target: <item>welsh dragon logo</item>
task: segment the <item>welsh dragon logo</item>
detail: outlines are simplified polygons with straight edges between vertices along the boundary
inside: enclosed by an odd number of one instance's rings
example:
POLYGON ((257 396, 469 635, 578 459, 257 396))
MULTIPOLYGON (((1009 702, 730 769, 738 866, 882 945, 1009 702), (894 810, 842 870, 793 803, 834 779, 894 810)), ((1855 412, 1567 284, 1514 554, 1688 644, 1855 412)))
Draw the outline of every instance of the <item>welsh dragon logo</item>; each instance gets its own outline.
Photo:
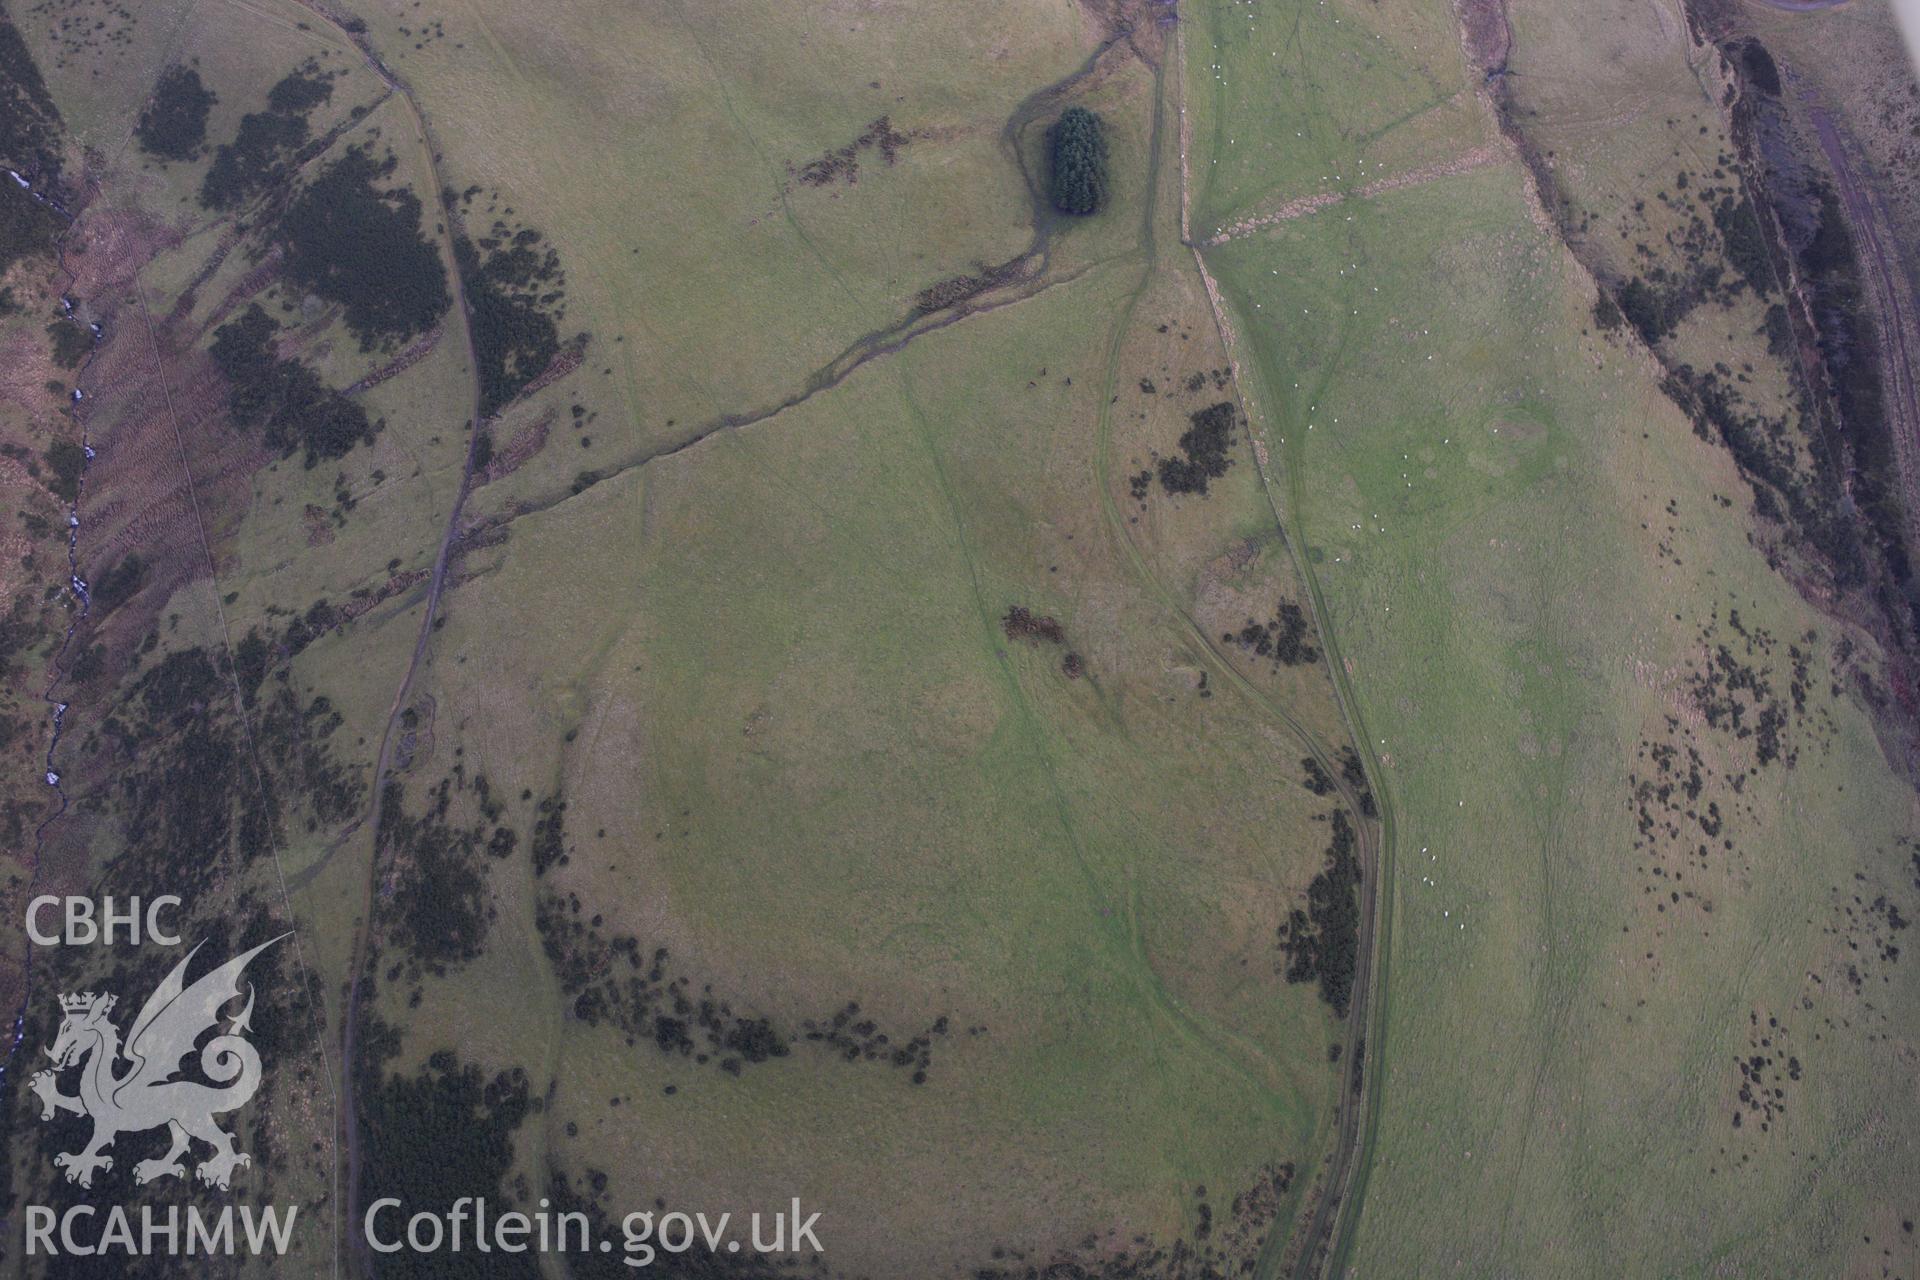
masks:
POLYGON ((137 1015, 124 1042, 109 1017, 117 999, 111 994, 88 992, 61 996, 64 1019, 49 1053, 56 1066, 35 1073, 28 1085, 42 1100, 44 1122, 64 1111, 92 1118, 93 1135, 82 1150, 53 1157, 69 1181, 90 1188, 96 1171, 112 1170, 113 1160, 104 1153, 119 1135, 167 1126, 172 1144, 163 1157, 136 1162, 133 1175, 137 1184, 187 1173, 181 1159, 196 1139, 215 1148, 194 1170, 200 1182, 226 1190, 235 1169, 252 1163, 249 1155, 236 1151, 234 1137, 215 1124, 214 1116, 239 1109, 253 1097, 262 1080, 261 1058, 242 1033, 250 1031, 254 992, 248 983, 245 1007, 200 1048, 199 1068, 214 1085, 175 1078, 203 1035, 216 1027, 222 1007, 239 997, 238 978, 254 956, 288 935, 282 935, 247 951, 187 985, 184 976, 198 945, 168 974, 137 1015), (59 1093, 58 1074, 76 1066, 81 1068, 77 1096, 59 1093))

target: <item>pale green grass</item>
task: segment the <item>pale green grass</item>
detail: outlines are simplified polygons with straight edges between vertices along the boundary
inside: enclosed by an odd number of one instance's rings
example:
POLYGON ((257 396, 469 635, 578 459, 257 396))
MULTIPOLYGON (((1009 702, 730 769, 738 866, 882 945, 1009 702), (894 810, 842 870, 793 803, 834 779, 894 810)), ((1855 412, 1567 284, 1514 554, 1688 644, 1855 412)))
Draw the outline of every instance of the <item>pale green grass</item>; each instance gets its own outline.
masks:
POLYGON ((560 738, 576 864, 550 878, 739 1002, 796 1021, 855 999, 890 1027, 914 1029, 942 1013, 989 1033, 939 1043, 931 1084, 918 1091, 885 1067, 840 1065, 807 1052, 718 1087, 645 1045, 618 1054, 609 1033, 569 1032, 559 1078, 571 1108, 632 1089, 638 1109, 589 1125, 576 1161, 620 1173, 634 1192, 737 1205, 800 1177, 861 1224, 849 1257, 967 1261, 982 1229, 920 1199, 872 1198, 865 1170, 876 1147, 927 1186, 953 1165, 995 1232, 1067 1242, 1112 1217, 1164 1235, 1178 1230, 1183 1183, 1240 1186, 1262 1162, 1298 1156, 1311 1135, 1327 1036, 1309 993, 1279 983, 1270 944, 1279 913, 1315 865, 1325 832, 1307 823, 1296 742, 1270 740, 1262 707, 1195 696, 1182 636, 1116 561, 1091 491, 1091 422, 1103 389, 1101 348, 1053 337, 1110 308, 1127 279, 1110 272, 919 345, 819 401, 521 521, 497 571, 454 596, 433 669, 455 707, 489 706, 491 733, 468 757, 505 787, 533 786, 560 738), (1091 668, 1077 684, 1058 673, 1058 653, 1011 645, 997 619, 1015 601, 1058 614, 1091 668), (507 612, 553 620, 536 647, 497 623, 507 612), (1010 1179, 1053 1209, 1051 1224, 992 1191, 1010 1179), (679 1098, 658 1096, 661 1081, 689 1081, 679 1098))
MULTIPOLYGON (((988 1032, 939 1041, 926 1087, 880 1066, 838 1064, 807 1049, 732 1080, 574 1025, 558 1040, 558 1099, 541 1142, 571 1169, 607 1169, 623 1197, 751 1209, 797 1187, 847 1224, 836 1253, 850 1265, 966 1267, 996 1242, 1053 1250, 1092 1231, 1106 1250, 1140 1230, 1166 1242, 1188 1225, 1194 1184, 1237 1190, 1265 1163, 1311 1165, 1326 1130, 1333 1026, 1309 988, 1288 988, 1277 975, 1273 930, 1320 863, 1325 805, 1300 786, 1303 744, 1281 710, 1324 732, 1338 723, 1323 675, 1236 670, 1207 640, 1231 591, 1294 594, 1248 454, 1207 502, 1155 500, 1141 526, 1121 514, 1132 450, 1169 449, 1204 396, 1118 417, 1139 378, 1222 366, 1197 280, 1140 252, 1142 168, 1120 206, 1073 235, 1096 266, 1033 299, 925 336, 794 409, 602 483, 513 525, 512 536, 450 600, 426 675, 476 768, 504 794, 565 788, 574 861, 534 887, 519 863, 493 874, 502 914, 517 932, 532 888, 568 890, 736 1004, 793 1024, 853 1000, 905 1035, 941 1014, 988 1032), (1060 674, 1060 651, 1009 642, 998 618, 1014 602, 1057 616, 1089 670, 1079 682, 1060 674), (1249 542, 1268 546, 1237 571, 1220 566, 1249 542), (899 1174, 875 1186, 876 1158, 899 1174)), ((543 996, 515 1004, 474 1048, 500 1066, 551 1043, 553 1015, 543 996)), ((1146 77, 1130 71, 1104 86, 1124 155, 1146 153, 1146 77)), ((495 981, 492 959, 427 997, 445 1037, 495 981)), ((1172 243, 1172 200, 1160 199, 1155 239, 1172 243)))
MULTIPOLYGON (((571 274, 569 319, 596 334, 586 367, 498 424, 498 445, 552 410, 548 445, 509 480, 475 494, 474 516, 535 498, 502 546, 471 554, 421 675, 438 702, 437 737, 505 797, 565 791, 571 863, 536 882, 522 859, 492 868, 495 953, 427 990, 408 1032, 409 1055, 450 1045, 492 1069, 520 1063, 555 1080, 555 1107, 516 1144, 523 1169, 606 1170, 614 1201, 753 1209, 797 1191, 827 1209, 840 1265, 895 1271, 980 1266, 990 1248, 1115 1251, 1138 1231, 1165 1245, 1190 1228, 1197 1184, 1219 1205, 1281 1160, 1310 1171, 1327 1136, 1338 1031, 1311 990, 1281 980, 1274 930, 1322 862, 1327 804, 1302 787, 1300 723, 1330 755, 1340 724, 1321 670, 1272 672, 1219 651, 1217 629, 1244 604, 1300 596, 1247 453, 1207 501, 1154 499, 1140 524, 1125 492, 1135 453, 1171 450, 1202 395, 1126 412, 1136 383, 1225 365, 1187 258, 1155 256, 1178 235, 1172 123, 1154 132, 1155 77, 1125 62, 1087 93, 1112 128, 1116 203, 1098 218, 1057 229, 1047 292, 918 338, 793 408, 643 466, 648 449, 722 413, 774 403, 866 329, 897 320, 915 289, 1025 247, 1030 207, 1000 129, 1025 95, 1079 67, 1092 46, 1076 21, 1019 9, 1020 39, 974 13, 880 11, 847 29, 772 11, 677 11, 649 14, 647 67, 586 119, 581 94, 630 18, 597 12, 535 33, 519 15, 450 14, 446 36, 396 54, 436 122, 453 185, 480 180, 559 248, 571 274), (733 1079, 567 1020, 528 929, 536 894, 565 891, 734 1005, 790 1028, 854 1000, 898 1037, 949 1016, 925 1087, 882 1065, 838 1063, 808 1047, 733 1079), (877 113, 844 63, 923 67, 903 46, 958 57, 986 40, 1002 51, 986 62, 926 64, 887 109, 897 129, 940 128, 886 168, 869 152, 853 187, 794 188, 769 218, 782 164, 848 141, 877 113), (1089 672, 1068 680, 1057 651, 1008 641, 998 619, 1015 602, 1058 617, 1089 672), (616 127, 632 111, 658 124, 597 151, 524 145, 514 130, 580 139, 616 127), (481 57, 512 79, 525 114, 481 110, 470 95, 504 84, 470 74, 481 57), (614 474, 568 498, 569 480, 588 467, 614 474)), ((1014 140, 1037 165, 1044 117, 1014 140)))
POLYGON ((1082 24, 1068 6, 826 12, 764 3, 594 5, 542 12, 495 4, 464 6, 440 16, 447 34, 416 51, 397 27, 414 21, 369 13, 372 37, 416 87, 439 132, 449 185, 497 190, 517 218, 549 234, 569 271, 569 323, 595 334, 591 369, 626 400, 608 436, 636 446, 674 439, 688 423, 776 403, 861 335, 904 319, 914 293, 942 278, 1008 259, 1028 245, 1031 211, 1000 132, 1026 94, 1075 70, 1085 56, 1082 24), (883 114, 901 132, 922 132, 889 167, 872 146, 860 152, 858 183, 808 187, 792 171, 855 140, 883 114))
POLYGON ((9 6, 9 15, 34 57, 70 137, 81 145, 111 154, 129 146, 131 129, 162 68, 178 49, 197 6, 197 0, 165 0, 160 4, 123 7, 95 0, 71 6, 9 6), (77 31, 87 31, 85 48, 72 48, 77 31))
MULTIPOLYGON (((1638 277, 1685 279, 1703 266, 1721 265, 1728 281, 1739 278, 1709 230, 1705 253, 1687 247, 1689 224, 1696 216, 1712 227, 1711 206, 1740 181, 1736 150, 1718 102, 1727 82, 1713 59, 1695 49, 1676 16, 1657 6, 1592 5, 1579 8, 1524 4, 1515 7, 1514 95, 1520 120, 1533 144, 1554 157, 1553 174, 1584 259, 1618 282, 1638 277), (1723 194, 1706 201, 1708 188, 1723 194)), ((1802 412, 1792 395, 1793 354, 1772 355, 1764 329, 1768 307, 1783 300, 1777 286, 1766 298, 1745 290, 1727 306, 1710 300, 1691 310, 1665 345, 1671 360, 1705 371, 1724 364, 1745 411, 1787 419, 1795 425, 1782 441, 1807 466, 1817 443, 1801 433, 1802 412)))
POLYGON ((1236 219, 1296 197, 1345 191, 1404 168, 1443 158, 1459 139, 1461 150, 1478 141, 1482 126, 1475 115, 1471 91, 1458 74, 1458 35, 1445 6, 1359 3, 1344 1, 1274 6, 1225 0, 1183 12, 1187 111, 1193 133, 1192 216, 1195 236, 1208 235, 1236 219))
POLYGON ((172 224, 197 229, 215 220, 199 203, 200 185, 218 147, 235 139, 245 114, 267 111, 270 88, 311 60, 319 73, 332 76, 332 96, 308 115, 310 136, 318 138, 348 119, 351 110, 371 104, 384 89, 354 48, 292 0, 250 0, 245 6, 228 0, 197 0, 167 45, 165 63, 145 78, 140 99, 127 105, 122 130, 133 127, 165 66, 192 68, 217 98, 208 113, 205 144, 200 155, 186 162, 163 160, 143 152, 137 140, 129 139, 110 153, 110 169, 100 177, 101 185, 121 195, 136 194, 142 209, 172 224))
MULTIPOLYGON (((1866 1011, 1834 985, 1832 885, 1900 886, 1894 854, 1909 806, 1852 700, 1813 693, 1837 726, 1829 743, 1802 724, 1798 768, 1752 779, 1754 812, 1728 824, 1739 850, 1700 878, 1714 913, 1656 914, 1636 867, 1627 777, 1640 739, 1662 740, 1668 714, 1694 721, 1676 677, 1699 659, 1698 626, 1732 607, 1783 639, 1816 629, 1819 674, 1847 629, 1812 612, 1748 545, 1742 485, 1723 453, 1699 442, 1632 352, 1580 336, 1591 300, 1570 261, 1529 218, 1515 169, 1505 167, 1350 206, 1211 252, 1260 380, 1279 483, 1308 533, 1369 737, 1400 819, 1380 1129, 1352 1263, 1364 1274, 1437 1269, 1553 1275, 1696 1273, 1727 1264, 1742 1274, 1827 1275, 1828 1243, 1880 1222, 1911 1169, 1910 1144, 1861 1142, 1899 1109, 1887 1087, 1899 1050, 1859 1024, 1866 1011), (1753 1012, 1787 1022, 1808 1072, 1772 1135, 1729 1128, 1753 1012)), ((1702 728, 1692 739, 1718 769, 1739 769, 1748 750, 1702 728)), ((1874 1027, 1910 1036, 1912 1007, 1875 999, 1874 1027)))

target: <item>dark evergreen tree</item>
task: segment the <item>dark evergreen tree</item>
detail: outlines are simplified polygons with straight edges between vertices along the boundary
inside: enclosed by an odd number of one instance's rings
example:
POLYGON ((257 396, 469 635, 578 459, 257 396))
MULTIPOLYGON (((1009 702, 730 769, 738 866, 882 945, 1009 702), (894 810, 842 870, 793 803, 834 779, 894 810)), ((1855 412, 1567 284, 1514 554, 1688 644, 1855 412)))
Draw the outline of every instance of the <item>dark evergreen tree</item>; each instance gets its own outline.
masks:
POLYGON ((1081 107, 1067 108, 1050 132, 1051 192, 1053 204, 1062 212, 1077 215, 1093 214, 1105 203, 1108 191, 1108 158, 1104 124, 1099 116, 1081 107))

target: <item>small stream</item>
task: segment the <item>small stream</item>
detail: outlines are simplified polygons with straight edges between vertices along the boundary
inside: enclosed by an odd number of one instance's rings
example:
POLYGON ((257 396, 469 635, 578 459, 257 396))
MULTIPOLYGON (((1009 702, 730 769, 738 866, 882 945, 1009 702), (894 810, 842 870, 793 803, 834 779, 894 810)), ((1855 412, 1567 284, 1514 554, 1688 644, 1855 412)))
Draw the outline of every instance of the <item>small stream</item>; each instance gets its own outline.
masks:
MULTIPOLYGON (((88 436, 83 393, 76 385, 71 394, 70 413, 80 428, 83 459, 74 498, 67 508, 69 589, 78 605, 51 660, 52 675, 41 697, 51 708, 52 731, 43 765, 44 782, 56 794, 55 810, 36 828, 29 866, 29 894, 37 878, 46 833, 70 806, 56 762, 69 705, 58 694, 63 674, 61 663, 90 610, 89 586, 79 571, 78 543, 81 527, 79 506, 89 468, 96 455, 88 436)), ((76 319, 70 289, 78 275, 66 262, 66 244, 77 218, 54 198, 34 189, 31 179, 9 168, 6 175, 36 201, 64 220, 67 229, 57 238, 57 262, 66 282, 59 303, 68 319, 76 319)), ((0 1084, 4 1084, 24 1035, 25 1014, 32 994, 32 949, 29 945, 24 962, 25 981, 22 1002, 13 1019, 4 1061, 0 1061, 0 1084)), ((79 383, 96 357, 105 337, 101 324, 90 323, 94 349, 75 373, 74 382, 79 383)))

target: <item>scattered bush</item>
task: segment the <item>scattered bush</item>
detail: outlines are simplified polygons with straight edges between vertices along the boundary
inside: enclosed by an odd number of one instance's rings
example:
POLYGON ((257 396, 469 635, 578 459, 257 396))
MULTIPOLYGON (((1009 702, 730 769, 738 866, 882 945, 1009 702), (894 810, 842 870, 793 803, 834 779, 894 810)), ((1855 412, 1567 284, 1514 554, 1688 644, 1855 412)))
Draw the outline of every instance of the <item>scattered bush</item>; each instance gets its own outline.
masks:
POLYGON ((1377 806, 1369 786, 1362 761, 1352 745, 1348 744, 1342 747, 1339 759, 1342 775, 1357 797, 1359 808, 1364 817, 1373 818, 1378 816, 1377 806))
POLYGON ((1015 258, 1001 264, 945 278, 920 290, 915 297, 915 311, 921 313, 928 313, 959 304, 984 292, 1021 276, 1024 258, 1015 258))
POLYGON ((391 851, 401 869, 392 901, 396 912, 395 935, 411 955, 437 973, 479 957, 491 916, 487 883, 477 856, 485 830, 479 826, 456 826, 447 821, 451 785, 446 779, 428 794, 428 808, 417 817, 406 813, 400 781, 389 779, 381 797, 380 836, 384 852, 391 851))
POLYGON ((567 805, 560 793, 544 798, 538 804, 539 815, 531 833, 530 849, 535 876, 543 876, 546 870, 556 865, 566 865, 568 860, 564 820, 567 805))
POLYGON ((888 117, 884 115, 873 120, 858 138, 844 147, 828 152, 798 169, 795 176, 805 186, 822 187, 844 182, 850 185, 858 181, 859 154, 867 148, 877 149, 888 166, 894 165, 898 151, 913 140, 913 135, 894 130, 888 117))
POLYGON ((1301 605, 1283 599, 1275 610, 1275 616, 1265 624, 1251 618, 1238 633, 1222 633, 1222 643, 1234 644, 1259 657, 1270 658, 1276 666, 1289 666, 1318 662, 1320 655, 1317 647, 1307 642, 1309 620, 1301 605))
POLYGON ((1025 606, 1015 605, 1010 607, 1002 619, 1003 630, 1008 639, 1025 641, 1032 644, 1048 643, 1058 645, 1065 642, 1064 629, 1056 619, 1049 615, 1036 615, 1025 606))

